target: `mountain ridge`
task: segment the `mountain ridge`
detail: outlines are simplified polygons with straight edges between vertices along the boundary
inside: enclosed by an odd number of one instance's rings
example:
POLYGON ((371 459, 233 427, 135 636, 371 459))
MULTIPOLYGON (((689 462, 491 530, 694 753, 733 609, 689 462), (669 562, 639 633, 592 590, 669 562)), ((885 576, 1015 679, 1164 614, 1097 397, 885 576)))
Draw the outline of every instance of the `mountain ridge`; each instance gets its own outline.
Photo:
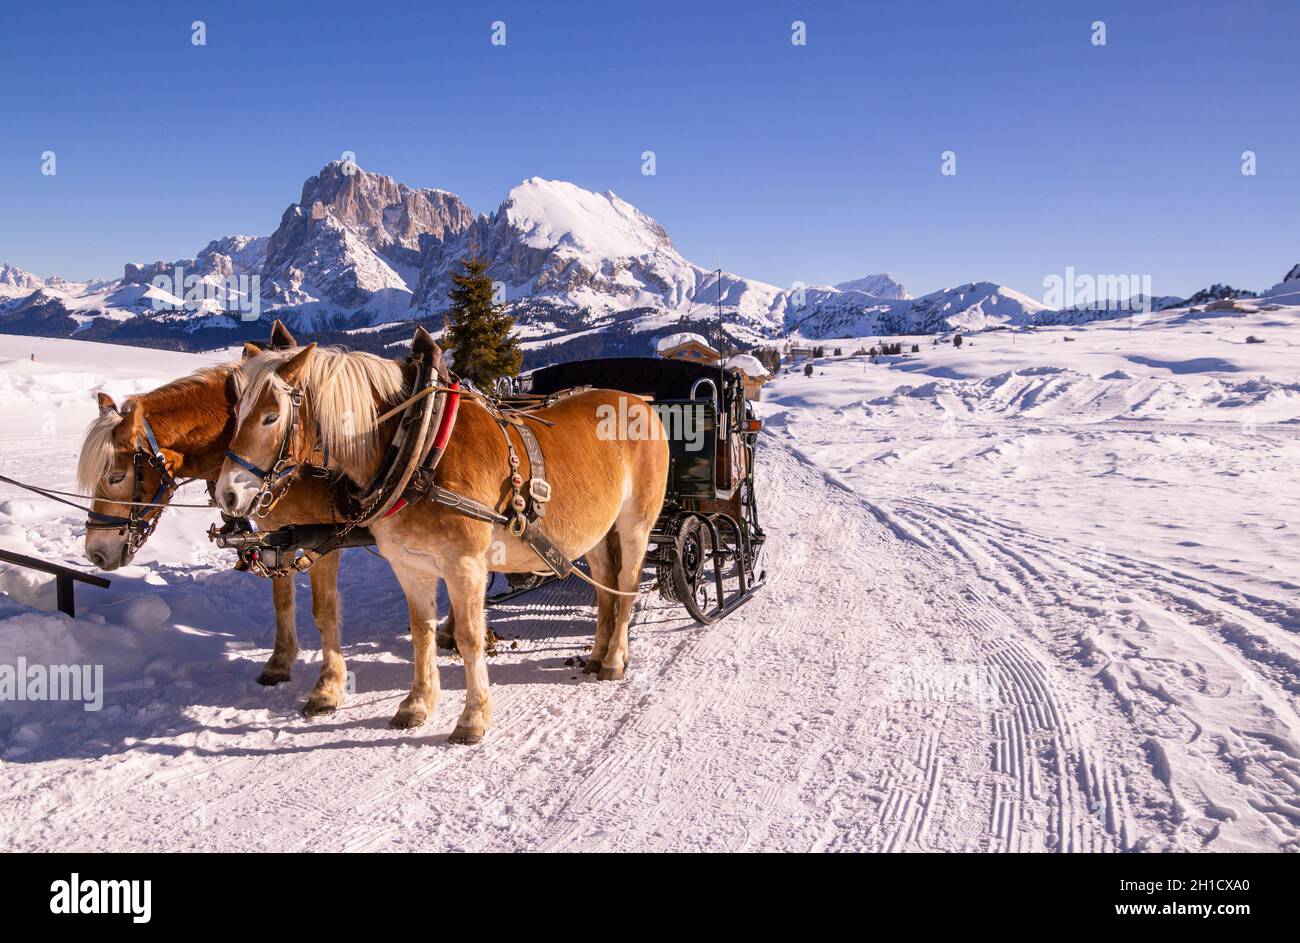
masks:
MULTIPOLYGON (((305 180, 298 200, 288 205, 270 236, 228 236, 212 241, 188 260, 125 264, 120 280, 76 283, 40 278, 11 264, 0 263, 0 331, 153 343, 163 346, 223 346, 260 330, 228 312, 260 307, 260 316, 280 317, 300 331, 361 331, 414 320, 438 324, 461 258, 479 254, 527 339, 543 341, 620 324, 621 330, 651 334, 683 321, 713 318, 720 297, 728 332, 742 345, 793 334, 811 338, 962 331, 1119 316, 1117 311, 1054 311, 1027 295, 994 282, 976 281, 915 297, 891 274, 877 273, 827 286, 781 287, 726 271, 708 270, 684 258, 660 223, 610 190, 598 193, 565 181, 531 177, 512 188, 495 211, 477 214, 455 194, 438 188, 417 188, 345 162, 333 161, 305 180)), ((1300 289, 1300 264, 1270 291, 1300 289)))

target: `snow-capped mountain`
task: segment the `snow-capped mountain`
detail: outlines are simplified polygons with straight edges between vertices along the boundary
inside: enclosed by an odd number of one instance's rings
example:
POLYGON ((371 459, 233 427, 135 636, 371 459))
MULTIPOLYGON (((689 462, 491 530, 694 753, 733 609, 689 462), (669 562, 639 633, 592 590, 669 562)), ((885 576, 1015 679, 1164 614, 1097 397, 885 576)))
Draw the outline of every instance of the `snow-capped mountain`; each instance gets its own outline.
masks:
POLYGON ((844 282, 838 283, 834 287, 842 291, 858 291, 879 298, 891 300, 909 300, 913 297, 902 284, 891 273, 879 273, 844 282))
MULTIPOLYGON (((445 189, 419 189, 342 162, 331 162, 304 183, 299 201, 289 205, 270 237, 230 236, 211 242, 190 259, 126 264, 119 280, 76 283, 40 278, 13 266, 0 264, 0 332, 83 337, 196 348, 222 346, 262 333, 258 318, 240 320, 250 304, 300 330, 394 334, 394 326, 418 319, 439 324, 460 260, 474 253, 485 259, 527 338, 541 343, 611 331, 609 346, 586 341, 588 351, 648 349, 654 336, 689 322, 713 322, 720 301, 727 330, 744 343, 793 333, 806 338, 906 334, 1092 320, 1117 314, 1091 310, 1054 311, 1029 296, 990 281, 973 282, 914 298, 892 274, 874 274, 828 286, 780 286, 696 265, 678 251, 662 225, 612 192, 595 193, 571 183, 534 177, 514 187, 494 213, 479 215, 445 189)), ((1300 265, 1264 295, 1300 293, 1300 265)), ((1178 302, 1161 298, 1160 308, 1178 302)))
POLYGON ((45 280, 28 272, 7 263, 0 263, 0 295, 9 295, 28 294, 45 286, 45 280))
MULTIPOLYGON (((444 309, 452 276, 460 271, 459 260, 475 251, 489 262, 488 275, 504 284, 506 300, 531 299, 603 313, 613 310, 652 307, 687 313, 699 305, 704 315, 717 302, 718 275, 688 261, 678 252, 662 225, 612 192, 595 193, 566 182, 533 177, 513 189, 495 213, 477 219, 472 227, 447 240, 427 239, 413 305, 424 314, 444 309)), ((780 311, 780 288, 726 273, 720 278, 724 304, 732 315, 758 329, 770 329, 774 312, 780 311)))
POLYGON ((421 267, 421 239, 430 238, 437 245, 471 227, 474 215, 458 197, 443 190, 411 188, 388 177, 335 161, 305 182, 300 200, 285 210, 279 226, 269 239, 261 272, 263 301, 273 308, 283 307, 336 320, 340 314, 350 314, 370 322, 405 316, 421 267))
POLYGON ((788 328, 807 338, 933 333, 953 330, 976 331, 998 326, 1035 323, 1048 308, 1031 297, 997 283, 977 282, 937 291, 918 298, 888 299, 864 294, 858 291, 841 291, 835 294, 817 294, 804 309, 794 309, 788 328))
POLYGON ((1287 273, 1282 280, 1262 293, 1263 297, 1277 302, 1284 296, 1294 296, 1280 303, 1295 304, 1300 297, 1300 264, 1295 264, 1287 273))
POLYGON ((977 282, 932 293, 915 300, 908 309, 909 333, 924 333, 954 329, 969 331, 977 331, 996 326, 1031 324, 1037 315, 1048 310, 1047 306, 1028 296, 1005 286, 989 282, 977 282))

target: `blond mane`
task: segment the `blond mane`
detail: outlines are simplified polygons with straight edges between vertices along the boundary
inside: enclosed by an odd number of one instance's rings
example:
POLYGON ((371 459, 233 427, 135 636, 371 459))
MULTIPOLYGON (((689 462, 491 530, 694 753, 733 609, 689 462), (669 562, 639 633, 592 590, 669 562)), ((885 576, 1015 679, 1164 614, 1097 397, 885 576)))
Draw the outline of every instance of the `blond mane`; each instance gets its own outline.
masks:
POLYGON ((176 400, 187 401, 194 393, 213 381, 215 375, 227 373, 234 365, 227 364, 201 368, 188 375, 175 379, 152 391, 126 399, 118 410, 95 417, 87 428, 77 466, 77 488, 84 494, 92 494, 99 481, 113 466, 115 459, 117 430, 131 410, 141 407, 142 403, 151 408, 160 400, 165 404, 176 400))
MULTIPOLYGON (((378 436, 376 398, 381 403, 396 401, 404 394, 406 383, 401 366, 395 362, 370 353, 349 351, 334 347, 317 347, 308 360, 302 386, 306 411, 319 425, 322 442, 333 459, 345 466, 359 467, 376 460, 387 443, 378 436)), ((240 399, 239 420, 243 421, 252 405, 277 377, 278 367, 301 350, 291 349, 282 351, 266 351, 243 362, 242 370, 247 382, 240 399)))
POLYGON ((77 489, 84 494, 93 494, 97 484, 113 465, 115 454, 115 435, 117 428, 123 421, 123 416, 115 411, 95 417, 87 429, 78 461, 77 470, 77 489))

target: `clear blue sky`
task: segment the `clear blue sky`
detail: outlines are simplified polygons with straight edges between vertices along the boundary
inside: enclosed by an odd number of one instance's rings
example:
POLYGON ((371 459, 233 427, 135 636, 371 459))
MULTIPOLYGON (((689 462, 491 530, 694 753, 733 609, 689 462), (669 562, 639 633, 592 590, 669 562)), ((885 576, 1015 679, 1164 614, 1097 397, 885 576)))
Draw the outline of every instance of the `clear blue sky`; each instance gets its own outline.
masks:
POLYGON ((0 31, 0 258, 43 275, 118 275, 123 261, 185 258, 219 235, 270 233, 308 175, 349 149, 365 169, 457 193, 476 211, 492 211, 518 181, 536 174, 615 191, 659 220, 688 259, 784 285, 829 283, 888 269, 917 293, 981 278, 1002 281, 1038 297, 1050 272, 1150 273, 1156 294, 1185 294, 1214 280, 1265 288, 1300 259, 1299 3, 1292 2, 858 2, 357 3, 39 3, 7 2, 0 31), (207 22, 207 47, 190 45, 190 23, 207 22), (507 22, 507 46, 490 45, 490 23, 507 22), (940 153, 957 152, 957 176, 940 175, 940 153), (57 152, 58 176, 40 175, 41 153, 57 152), (1258 176, 1242 176, 1240 154, 1258 154, 1258 176), (656 151, 658 175, 642 176, 640 154, 656 151), (807 22, 807 46, 789 42, 795 19, 807 22), (1104 49, 1089 43, 1096 18, 1108 26, 1104 49))

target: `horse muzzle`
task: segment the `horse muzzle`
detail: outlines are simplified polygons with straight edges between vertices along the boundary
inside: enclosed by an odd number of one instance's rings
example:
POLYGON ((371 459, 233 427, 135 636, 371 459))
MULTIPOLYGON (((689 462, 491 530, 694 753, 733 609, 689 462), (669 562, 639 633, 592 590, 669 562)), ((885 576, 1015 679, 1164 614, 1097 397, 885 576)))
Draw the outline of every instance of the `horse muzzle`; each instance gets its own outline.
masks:
POLYGON ((241 468, 229 468, 218 480, 214 489, 217 502, 223 511, 234 517, 244 517, 254 512, 262 487, 262 481, 251 473, 241 468))

